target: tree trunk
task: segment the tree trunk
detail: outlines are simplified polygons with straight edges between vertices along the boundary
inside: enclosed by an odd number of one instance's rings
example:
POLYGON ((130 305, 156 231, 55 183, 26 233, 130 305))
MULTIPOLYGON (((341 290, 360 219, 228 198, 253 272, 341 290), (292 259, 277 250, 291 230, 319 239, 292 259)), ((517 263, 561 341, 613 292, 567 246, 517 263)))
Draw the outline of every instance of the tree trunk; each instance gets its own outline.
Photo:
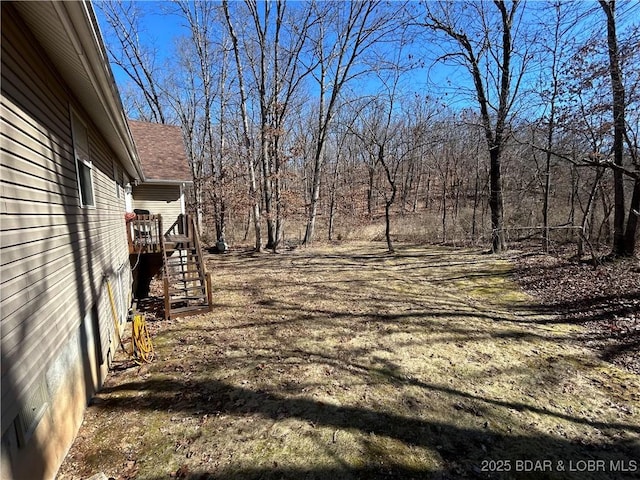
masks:
POLYGON ((624 255, 630 257, 635 254, 638 238, 638 218, 640 215, 640 180, 636 179, 635 181, 627 222, 624 240, 624 255))
POLYGON ((247 99, 245 91, 243 71, 241 62, 237 37, 230 18, 228 7, 228 0, 223 0, 223 6, 226 20, 233 46, 238 78, 240 94, 240 101, 243 130, 243 142, 245 159, 247 166, 249 181, 249 192, 251 199, 255 233, 255 250, 259 252, 262 248, 260 216, 260 209, 254 163, 251 153, 251 143, 249 135, 249 125, 247 109, 247 99))
POLYGON ((330 194, 329 215, 328 236, 328 240, 331 241, 333 240, 333 233, 335 216, 336 204, 336 197, 339 179, 339 162, 340 156, 338 155, 336 159, 336 163, 335 168, 333 173, 332 184, 330 194))
POLYGON ((324 147, 322 149, 316 152, 316 157, 314 160, 314 166, 312 190, 310 202, 310 210, 303 243, 304 245, 311 243, 314 235, 319 200, 322 168, 323 163, 322 158, 324 154, 324 147))
POLYGON ((367 199, 367 211, 369 218, 372 218, 374 209, 373 204, 374 186, 375 166, 373 167, 369 166, 368 171, 368 176, 367 199))
POLYGON ((593 205, 597 197, 597 193, 600 185, 601 179, 605 170, 599 169, 593 184, 591 190, 583 216, 581 223, 581 228, 582 234, 580 237, 578 245, 578 256, 581 257, 584 253, 584 249, 583 240, 589 241, 591 235, 588 226, 588 220, 591 213, 594 209, 593 205))
MULTIPOLYGON (((485 42, 478 46, 474 37, 469 36, 452 21, 450 15, 451 11, 446 9, 440 19, 430 11, 431 2, 425 2, 427 10, 427 26, 435 30, 442 31, 459 45, 461 54, 471 75, 482 121, 483 128, 489 151, 490 175, 490 190, 489 205, 491 213, 492 241, 492 252, 500 252, 506 248, 503 227, 503 199, 501 185, 501 156, 506 140, 508 115, 525 70, 514 71, 511 64, 512 56, 514 55, 512 33, 513 21, 520 2, 513 0, 508 8, 504 1, 494 0, 493 4, 498 9, 501 19, 501 42, 493 45, 490 40, 490 31, 485 23, 482 32, 485 42), (488 94, 494 82, 498 90, 498 106, 491 105, 488 94), (489 51, 486 57, 494 60, 489 66, 482 64, 482 58, 486 54, 485 49, 489 51), (516 87, 512 89, 512 78, 516 87), (482 73, 488 71, 495 68, 491 73, 482 73)), ((447 4, 437 4, 442 6, 447 4)))
POLYGON ((545 171, 545 179, 543 197, 543 227, 544 231, 543 236, 543 246, 545 253, 549 252, 550 243, 549 214, 549 203, 551 180, 550 167, 551 153, 547 152, 546 156, 545 171))
POLYGON ((479 198, 480 194, 479 189, 480 177, 479 158, 477 150, 476 152, 476 171, 474 189, 474 198, 472 220, 472 241, 475 245, 477 238, 477 211, 479 203, 479 198))
POLYGON ((282 186, 281 169, 279 148, 277 137, 274 144, 275 146, 274 164, 275 168, 274 189, 276 213, 275 224, 275 241, 273 247, 273 251, 276 252, 280 244, 283 240, 284 232, 284 208, 282 194, 282 186))
POLYGON ((548 254, 550 246, 549 205, 550 200, 551 178, 551 166, 552 150, 554 143, 557 98, 559 94, 559 73, 558 69, 560 41, 561 43, 561 12, 559 0, 554 6, 556 14, 556 19, 553 32, 553 43, 551 49, 551 79, 552 85, 551 96, 549 100, 549 118, 547 132, 546 145, 547 149, 545 159, 545 168, 544 172, 545 178, 543 189, 543 245, 544 251, 548 254))
MULTIPOLYGON (((267 249, 274 249, 276 244, 276 232, 273 208, 273 200, 271 162, 269 151, 269 140, 266 136, 266 132, 261 134, 262 151, 261 156, 263 179, 263 186, 264 208, 267 227, 267 243, 265 247, 267 249)), ((267 125, 262 126, 263 132, 267 127, 267 125)))
POLYGON ((320 94, 318 118, 318 127, 316 144, 314 155, 314 165, 312 181, 312 187, 310 201, 309 214, 303 241, 304 246, 311 243, 314 235, 320 191, 321 177, 325 147, 325 139, 330 117, 329 112, 325 113, 325 103, 326 87, 325 83, 326 77, 326 72, 323 64, 321 65, 320 86, 320 94))
POLYGON ((448 171, 449 167, 447 161, 446 167, 442 181, 442 189, 441 210, 442 238, 442 242, 445 243, 447 242, 447 231, 446 227, 447 217, 447 202, 446 202, 448 191, 448 171))
MULTIPOLYGON (((615 16, 615 0, 599 0, 607 18, 607 37, 609 61, 609 71, 611 79, 613 102, 613 118, 614 134, 613 145, 614 165, 623 166, 625 123, 625 91, 619 61, 615 16)), ((625 235, 624 231, 625 213, 624 184, 622 171, 615 167, 613 172, 614 182, 614 233, 612 255, 626 255, 625 235)))
POLYGON ((494 146, 490 151, 490 197, 489 202, 491 213, 492 241, 492 252, 502 252, 506 247, 503 226, 503 200, 501 186, 501 152, 499 148, 494 146))
POLYGON ((394 193, 391 200, 385 202, 385 236, 389 253, 395 253, 391 236, 390 210, 393 203, 393 197, 396 194, 394 193))
POLYGON ((421 183, 422 175, 422 173, 420 169, 419 171, 415 185, 414 192, 414 196, 412 204, 412 213, 416 213, 418 206, 419 195, 421 183))

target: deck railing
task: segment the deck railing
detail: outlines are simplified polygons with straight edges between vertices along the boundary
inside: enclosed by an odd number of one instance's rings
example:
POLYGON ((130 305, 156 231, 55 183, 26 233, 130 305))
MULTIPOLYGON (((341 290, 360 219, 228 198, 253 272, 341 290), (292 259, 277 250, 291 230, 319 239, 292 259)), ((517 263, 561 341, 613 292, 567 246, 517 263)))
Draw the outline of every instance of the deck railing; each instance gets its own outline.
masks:
MULTIPOLYGON (((129 213, 125 215, 130 255, 137 255, 136 264, 144 254, 159 254, 162 259, 162 271, 166 320, 181 315, 210 311, 212 303, 212 286, 211 275, 206 271, 203 253, 193 216, 181 214, 167 230, 163 230, 162 216, 158 215, 129 213)), ((143 274, 139 268, 134 275, 145 275, 149 279, 160 271, 149 272, 149 266, 143 274)), ((133 262, 134 258, 129 259, 133 262)))
POLYGON ((127 235, 130 253, 152 253, 161 251, 161 243, 163 232, 161 215, 154 215, 136 214, 131 216, 126 217, 127 231, 127 235))
POLYGON ((180 214, 172 225, 166 230, 165 235, 166 240, 169 241, 178 242, 193 241, 193 233, 190 215, 180 214))
POLYGON ((127 227, 127 235, 130 253, 157 253, 161 252, 163 247, 163 240, 167 248, 171 249, 175 248, 179 244, 184 245, 192 243, 197 234, 193 220, 189 215, 180 214, 172 225, 165 232, 163 229, 163 220, 160 214, 129 214, 125 215, 127 227))

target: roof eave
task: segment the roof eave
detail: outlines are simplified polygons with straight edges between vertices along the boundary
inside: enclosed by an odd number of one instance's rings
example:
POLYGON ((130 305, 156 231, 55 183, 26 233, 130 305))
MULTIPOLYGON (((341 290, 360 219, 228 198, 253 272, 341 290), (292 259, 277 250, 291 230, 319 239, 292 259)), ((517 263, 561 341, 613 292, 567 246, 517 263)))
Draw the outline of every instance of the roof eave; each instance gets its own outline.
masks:
POLYGON ((189 184, 193 184, 193 180, 173 180, 151 179, 145 179, 143 183, 143 184, 164 185, 176 185, 189 184))
POLYGON ((66 33, 75 46, 77 55, 81 58, 85 71, 103 109, 103 112, 95 112, 94 121, 101 129, 111 129, 117 133, 118 141, 116 145, 112 140, 110 145, 129 174, 136 179, 144 182, 144 176, 133 139, 127 123, 118 89, 110 67, 93 7, 90 1, 85 0, 80 2, 54 2, 54 7, 63 23, 66 33))

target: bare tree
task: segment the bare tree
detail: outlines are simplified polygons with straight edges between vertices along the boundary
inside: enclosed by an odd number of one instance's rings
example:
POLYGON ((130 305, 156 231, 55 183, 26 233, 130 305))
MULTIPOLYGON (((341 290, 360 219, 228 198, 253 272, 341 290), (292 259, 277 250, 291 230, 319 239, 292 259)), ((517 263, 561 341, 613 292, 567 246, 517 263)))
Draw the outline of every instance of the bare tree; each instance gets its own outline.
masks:
POLYGON ((543 52, 551 57, 551 64, 544 74, 549 76, 550 81, 548 98, 544 98, 547 104, 548 113, 546 117, 546 148, 543 175, 543 205, 542 209, 543 223, 543 245, 545 252, 549 252, 550 242, 550 232, 549 217, 551 182, 551 168, 556 128, 557 107, 560 91, 560 58, 562 43, 566 44, 565 31, 562 25, 563 21, 560 2, 556 1, 553 6, 554 18, 549 36, 550 40, 549 45, 544 45, 543 52))
POLYGON ((624 256, 635 248, 640 197, 638 151, 640 76, 632 67, 639 56, 639 36, 631 38, 630 5, 606 0, 587 6, 557 3, 541 14, 547 22, 533 22, 520 0, 461 2, 434 1, 402 5, 373 1, 287 3, 283 0, 205 3, 177 0, 162 7, 164 14, 182 18, 182 34, 171 53, 172 68, 163 70, 144 33, 146 6, 122 1, 100 4, 109 25, 109 50, 128 77, 122 86, 129 111, 143 120, 179 122, 183 130, 194 178, 195 208, 205 227, 215 222, 216 237, 224 237, 228 223, 230 240, 242 231, 256 232, 256 249, 261 248, 263 227, 267 248, 277 249, 283 238, 285 218, 301 218, 300 241, 311 242, 318 214, 327 213, 330 239, 340 234, 338 223, 377 222, 384 208, 388 247, 392 251, 392 224, 397 213, 403 216, 402 224, 419 221, 430 241, 440 239, 439 221, 448 241, 487 240, 490 232, 493 251, 504 249, 508 229, 522 230, 543 228, 545 248, 549 249, 551 230, 566 220, 570 228, 584 227, 586 243, 615 232, 614 253, 624 256), (413 10, 413 32, 436 40, 422 46, 442 49, 433 57, 465 74, 437 104, 443 106, 435 122, 427 111, 434 101, 394 83, 394 71, 400 72, 400 44, 398 32, 407 33, 406 17, 393 15, 413 10), (589 37, 572 35, 575 19, 604 27, 589 37), (539 78, 527 68, 534 53, 542 53, 539 78), (518 134, 532 140, 525 146, 511 141, 518 134), (462 95, 465 101, 462 110, 454 102, 462 95), (530 107, 529 116, 522 118, 520 109, 530 107))
POLYGON ((503 226, 503 203, 501 169, 502 154, 509 134, 508 127, 509 116, 517 96, 527 61, 527 55, 524 51, 518 58, 519 62, 515 62, 514 34, 518 31, 520 0, 507 1, 494 0, 493 5, 499 16, 495 22, 484 2, 467 4, 437 2, 426 2, 424 20, 418 23, 434 32, 442 34, 449 41, 444 54, 438 59, 444 61, 453 60, 467 69, 473 82, 489 152, 490 174, 490 200, 492 235, 492 250, 497 253, 506 247, 503 226))
POLYGON ((394 250, 391 234, 391 209, 397 196, 397 175, 400 164, 400 153, 393 142, 399 136, 402 126, 394 117, 393 113, 394 103, 396 99, 394 91, 389 92, 389 97, 380 96, 370 103, 361 120, 362 125, 359 131, 352 128, 352 132, 358 136, 361 142, 361 148, 367 151, 369 156, 374 160, 374 164, 381 167, 389 189, 383 189, 383 194, 385 198, 385 235, 388 251, 393 254, 394 250))
MULTIPOLYGON (((628 87, 624 84, 623 65, 633 65, 633 59, 637 58, 638 40, 633 35, 619 46, 616 18, 615 1, 601 1, 599 5, 584 11, 582 17, 599 25, 601 20, 596 17, 598 10, 604 11, 607 25, 605 42, 598 31, 584 41, 575 51, 563 71, 559 71, 563 78, 554 77, 556 84, 564 86, 557 93, 557 113, 554 128, 558 128, 566 136, 582 137, 582 142, 578 150, 564 151, 561 145, 552 145, 548 138, 544 146, 537 146, 547 157, 552 156, 570 162, 577 168, 592 170, 592 176, 582 175, 589 183, 586 205, 582 221, 584 240, 589 240, 589 234, 594 227, 596 195, 606 200, 607 173, 611 172, 613 177, 613 232, 612 255, 633 255, 637 238, 637 215, 640 199, 638 152, 637 145, 631 140, 635 134, 627 120, 629 105, 637 105, 637 94, 627 95, 627 88, 633 93, 639 77, 632 67, 627 76, 628 87), (634 192, 630 203, 625 200, 625 181, 630 181, 634 192), (629 213, 624 212, 629 205, 629 213)), ((609 208, 605 208, 603 223, 608 221, 609 208)))
POLYGON ((627 103, 620 62, 620 54, 616 29, 616 0, 598 0, 606 16, 608 56, 609 60, 609 73, 611 81, 613 124, 614 131, 612 148, 613 152, 614 200, 614 224, 613 255, 633 256, 635 250, 637 226, 640 207, 640 175, 638 174, 637 151, 635 160, 636 176, 634 183, 634 189, 625 232, 625 200, 623 175, 625 138, 628 139, 626 117, 625 111, 627 103))
POLYGON ((300 60, 300 56, 308 40, 308 30, 314 22, 314 10, 311 3, 299 4, 289 9, 287 3, 281 0, 275 1, 275 10, 271 2, 263 2, 261 11, 256 0, 245 0, 255 35, 248 35, 245 39, 245 55, 248 59, 248 68, 252 72, 257 92, 257 103, 259 107, 259 132, 260 154, 262 170, 262 189, 264 210, 267 226, 267 241, 266 248, 276 250, 282 238, 284 221, 281 201, 282 191, 282 169, 284 165, 284 157, 282 149, 286 130, 286 122, 297 93, 303 84, 304 78, 309 75, 315 66, 313 62, 305 66, 300 60), (255 43, 255 48, 251 48, 250 43, 255 43))
POLYGON ((245 89, 244 72, 240 54, 240 49, 238 40, 233 23, 230 16, 229 9, 228 0, 223 0, 223 6, 226 23, 232 43, 237 73, 240 95, 240 103, 242 123, 242 139, 243 155, 246 161, 249 180, 249 191, 251 199, 255 234, 255 250, 259 252, 262 248, 260 201, 259 203, 258 192, 252 148, 249 127, 249 120, 247 108, 247 97, 245 89))
MULTIPOLYGON (((614 135, 612 148, 614 165, 623 166, 625 123, 625 92, 620 65, 615 14, 615 0, 600 0, 599 2, 606 16, 608 53, 609 57, 609 70, 613 100, 612 105, 614 135)), ((625 206, 623 174, 621 170, 615 168, 613 172, 614 180, 614 228, 613 253, 617 255, 624 254, 626 249, 624 240, 625 206)))
POLYGON ((108 51, 112 60, 131 80, 136 88, 127 90, 129 94, 129 109, 128 114, 136 114, 140 119, 163 124, 167 122, 166 104, 160 84, 160 73, 156 51, 142 41, 140 37, 142 29, 141 21, 143 16, 138 2, 130 1, 115 0, 99 3, 99 7, 103 13, 110 28, 108 33, 111 41, 107 43, 108 51), (138 95, 142 95, 142 101, 137 101, 138 95))
POLYGON ((325 160, 325 150, 329 131, 339 103, 340 94, 347 83, 364 72, 361 66, 356 63, 366 50, 387 34, 393 16, 387 11, 383 10, 379 1, 367 1, 363 2, 330 2, 315 4, 320 10, 317 14, 318 21, 311 33, 314 57, 312 61, 318 65, 312 72, 319 88, 317 116, 315 130, 316 135, 313 156, 313 165, 310 201, 306 228, 303 243, 310 243, 313 239, 320 195, 321 176, 325 160))
POLYGON ((213 4, 205 2, 191 4, 183 0, 175 0, 180 17, 185 20, 189 30, 190 36, 182 58, 183 71, 188 75, 188 89, 176 85, 175 94, 171 96, 174 108, 178 113, 182 123, 186 142, 189 146, 194 186, 196 218, 200 230, 202 231, 203 219, 205 168, 212 168, 215 149, 215 141, 213 115, 213 106, 218 93, 216 87, 214 69, 219 62, 212 39, 212 32, 216 11, 213 4), (185 98, 189 106, 185 108, 185 98))

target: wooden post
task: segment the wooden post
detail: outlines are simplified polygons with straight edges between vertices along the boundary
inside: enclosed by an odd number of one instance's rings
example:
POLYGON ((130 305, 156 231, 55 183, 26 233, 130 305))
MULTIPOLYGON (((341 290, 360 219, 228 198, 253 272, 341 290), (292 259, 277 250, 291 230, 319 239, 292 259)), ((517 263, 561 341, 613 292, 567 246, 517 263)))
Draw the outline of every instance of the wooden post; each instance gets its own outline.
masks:
POLYGON ((212 309, 212 285, 211 276, 210 272, 206 272, 205 275, 206 281, 207 295, 207 299, 209 311, 213 310, 212 309))
POLYGON ((133 228, 132 224, 133 220, 125 220, 126 230, 127 239, 129 251, 130 254, 134 252, 134 248, 133 247, 134 245, 132 233, 133 232, 133 228))
POLYGON ((164 280, 163 278, 164 288, 164 303, 165 307, 164 308, 165 310, 164 315, 166 321, 170 318, 170 311, 171 303, 169 293, 169 280, 167 276, 165 270, 164 280))
POLYGON ((154 246, 154 248, 158 248, 161 252, 162 251, 162 247, 164 234, 163 230, 162 221, 162 217, 159 213, 157 216, 157 220, 156 224, 157 228, 157 240, 154 246))

